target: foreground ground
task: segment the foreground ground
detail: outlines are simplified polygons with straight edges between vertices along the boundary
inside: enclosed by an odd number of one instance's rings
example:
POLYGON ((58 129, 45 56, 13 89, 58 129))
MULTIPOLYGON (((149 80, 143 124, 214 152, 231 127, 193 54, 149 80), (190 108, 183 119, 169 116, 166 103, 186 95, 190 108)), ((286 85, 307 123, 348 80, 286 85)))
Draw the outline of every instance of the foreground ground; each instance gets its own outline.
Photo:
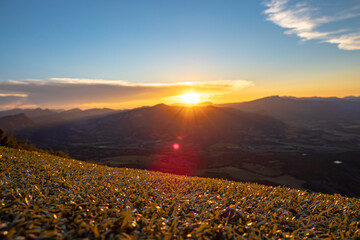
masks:
POLYGON ((355 198, 346 198, 339 195, 330 195, 308 192, 281 187, 267 187, 263 185, 202 178, 181 176, 141 170, 114 168, 41 154, 34 152, 27 152, 0 147, 0 238, 37 239, 71 239, 75 238, 108 239, 120 238, 129 239, 242 239, 312 238, 360 238, 360 200, 355 198))

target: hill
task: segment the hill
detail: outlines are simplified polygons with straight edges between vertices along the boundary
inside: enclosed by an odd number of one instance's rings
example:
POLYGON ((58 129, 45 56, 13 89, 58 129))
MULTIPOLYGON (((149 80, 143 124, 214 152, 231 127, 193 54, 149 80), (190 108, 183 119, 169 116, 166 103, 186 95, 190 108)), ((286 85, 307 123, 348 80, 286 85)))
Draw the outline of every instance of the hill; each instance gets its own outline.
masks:
POLYGON ((31 128, 35 126, 35 124, 29 117, 22 113, 19 113, 19 114, 1 117, 0 118, 0 128, 1 128, 7 131, 18 131, 31 128))
MULTIPOLYGON (((70 152, 79 153, 78 146, 89 148, 118 149, 122 146, 134 146, 139 147, 145 145, 152 145, 156 148, 157 143, 164 145, 176 141, 180 141, 187 145, 197 148, 201 148, 207 145, 221 141, 228 141, 237 143, 251 141, 252 137, 257 134, 263 134, 279 136, 283 136, 286 126, 281 121, 268 117, 252 113, 243 112, 236 109, 226 108, 222 108, 211 106, 190 108, 178 106, 168 106, 164 104, 160 104, 152 107, 145 107, 92 118, 79 120, 51 126, 40 127, 28 132, 24 132, 23 136, 26 136, 30 141, 38 146, 46 148, 56 146, 61 149, 69 149, 70 152)), ((84 156, 76 155, 75 156, 83 159, 87 158, 94 159, 98 157, 98 149, 92 155, 90 150, 88 155, 84 156)), ((111 157, 114 153, 109 152, 105 157, 111 157)))
POLYGON ((84 110, 78 109, 62 110, 58 110, 35 108, 37 109, 15 109, 3 111, 0 111, 0 117, 5 117, 22 114, 27 116, 30 120, 31 119, 36 126, 42 126, 61 123, 81 119, 85 119, 98 116, 105 115, 116 112, 117 111, 108 108, 98 109, 97 108, 84 110))
POLYGON ((103 118, 98 124, 98 129, 104 129, 103 134, 108 134, 117 131, 123 135, 135 135, 139 138, 147 138, 149 139, 158 138, 168 134, 171 139, 181 135, 187 138, 194 139, 200 136, 208 141, 215 138, 229 138, 233 135, 241 133, 250 134, 254 131, 258 131, 270 134, 281 134, 285 126, 282 122, 272 118, 263 116, 256 114, 243 112, 235 109, 210 106, 189 107, 179 106, 169 106, 164 104, 160 104, 152 107, 141 108, 132 110, 124 113, 110 115, 103 118), (110 131, 109 126, 112 126, 110 131))
POLYGON ((181 176, 141 170, 115 168, 42 154, 0 147, 0 189, 0 233, 2 238, 12 239, 19 237, 30 239, 77 239, 81 238, 96 239, 112 239, 116 238, 131 239, 237 239, 314 238, 342 238, 351 239, 360 237, 359 223, 360 219, 360 200, 355 198, 346 198, 339 195, 332 195, 313 193, 281 187, 267 187, 259 184, 243 183, 214 179, 181 176))
POLYGON ((281 97, 277 96, 271 96, 247 102, 222 104, 221 106, 236 108, 241 110, 265 114, 284 121, 303 120, 309 120, 313 121, 324 120, 328 121, 351 120, 359 121, 360 117, 360 97, 334 98, 336 97, 324 98, 317 97, 309 98, 281 97))
POLYGON ((56 115, 57 112, 54 110, 37 108, 35 109, 24 109, 17 108, 9 110, 1 111, 0 112, 0 117, 8 116, 13 115, 21 114, 25 114, 29 117, 36 120, 38 118, 44 117, 52 115, 56 115))
MULTIPOLYGON (((229 180, 256 182, 272 186, 283 185, 299 189, 306 189, 330 194, 337 193, 351 197, 359 197, 360 172, 360 136, 360 124, 340 122, 335 126, 326 125, 319 121, 321 126, 308 125, 305 129, 287 124, 271 117, 225 107, 207 106, 189 107, 160 104, 150 107, 145 107, 124 111, 120 111, 50 124, 38 124, 34 127, 19 131, 15 134, 18 139, 28 138, 29 142, 40 148, 62 151, 68 150, 70 156, 83 160, 90 160, 111 166, 155 170, 172 173, 208 177, 225 178, 229 180), (180 147, 177 149, 172 148, 175 143, 180 147)), ((78 113, 79 109, 72 109, 69 114, 78 113)))

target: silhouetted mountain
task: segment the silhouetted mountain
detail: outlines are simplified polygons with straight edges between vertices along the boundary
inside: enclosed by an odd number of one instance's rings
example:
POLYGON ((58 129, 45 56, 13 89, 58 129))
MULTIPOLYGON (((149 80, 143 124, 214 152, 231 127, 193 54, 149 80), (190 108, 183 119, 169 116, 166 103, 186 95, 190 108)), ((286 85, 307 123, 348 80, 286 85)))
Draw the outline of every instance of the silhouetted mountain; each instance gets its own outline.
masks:
POLYGON ((119 131, 119 133, 131 133, 131 135, 137 135, 144 138, 156 138, 156 136, 170 135, 174 137, 179 134, 194 138, 204 137, 208 139, 212 135, 218 138, 223 137, 227 137, 231 135, 237 135, 241 132, 246 133, 254 133, 254 131, 261 131, 264 133, 279 133, 285 125, 281 122, 271 118, 262 116, 255 114, 242 112, 231 108, 222 108, 210 106, 204 107, 193 107, 169 106, 162 104, 151 107, 132 110, 123 114, 111 115, 102 119, 101 126, 119 126, 118 128, 112 129, 110 133, 114 131, 119 131))
POLYGON ((85 117, 84 111, 77 109, 60 112, 57 116, 73 120, 64 120, 55 124, 39 124, 15 133, 18 138, 28 138, 30 143, 38 147, 59 150, 67 149, 70 155, 79 159, 96 161, 113 166, 143 168, 179 173, 192 174, 191 168, 199 170, 201 176, 226 178, 239 181, 254 181, 274 185, 283 184, 298 188, 303 188, 330 193, 341 193, 350 196, 360 196, 360 192, 356 187, 360 182, 359 172, 360 124, 354 108, 356 100, 332 99, 299 99, 288 97, 269 97, 246 103, 232 104, 248 111, 268 112, 268 116, 226 107, 208 106, 186 107, 161 104, 151 107, 143 107, 125 111, 107 111, 102 109, 89 111, 89 117, 85 117), (311 120, 300 126, 291 127, 282 121, 269 116, 269 112, 286 120, 311 120), (343 119, 354 119, 358 121, 340 121, 336 124, 324 124, 320 114, 327 114, 328 120, 343 119), (177 151, 172 147, 175 142, 181 146, 177 151), (339 114, 345 114, 347 118, 337 118, 339 114), (354 109, 355 115, 351 115, 350 109, 354 109), (345 101, 348 107, 341 108, 345 101))
POLYGON ((13 115, 21 114, 25 114, 30 118, 34 120, 39 119, 37 118, 47 117, 51 115, 55 115, 58 113, 52 110, 48 109, 35 108, 37 109, 15 109, 3 111, 0 111, 0 117, 8 116, 13 115))
POLYGON ((21 113, 19 114, 2 117, 0 119, 0 128, 4 129, 6 131, 18 131, 31 128, 35 126, 34 122, 28 117, 25 114, 21 113))
POLYGON ((349 97, 344 97, 344 99, 352 101, 360 101, 360 97, 348 96, 349 97))
POLYGON ((98 108, 83 110, 76 108, 74 109, 72 109, 64 111, 59 113, 60 116, 67 120, 71 120, 84 118, 88 118, 97 116, 110 114, 116 112, 115 110, 107 108, 99 109, 98 108))
POLYGON ((301 98, 287 97, 271 96, 247 102, 237 103, 221 104, 221 106, 236 108, 245 111, 260 113, 268 115, 284 121, 293 120, 325 120, 329 121, 348 120, 360 120, 360 104, 359 97, 335 98, 336 97, 326 98, 321 98, 317 97, 309 98, 301 98))
POLYGON ((262 134, 279 136, 285 133, 285 124, 278 120, 268 117, 252 113, 248 113, 229 108, 221 108, 212 106, 202 107, 183 107, 169 106, 162 104, 151 107, 145 107, 94 118, 79 120, 65 123, 54 126, 43 127, 33 130, 30 135, 26 135, 31 141, 39 146, 46 147, 62 145, 62 148, 66 148, 70 145, 83 144, 97 144, 101 143, 122 144, 141 144, 147 141, 174 141, 180 139, 185 142, 190 143, 194 146, 200 146, 221 141, 229 141, 237 143, 251 141, 251 136, 262 134))
POLYGON ((85 110, 77 109, 65 110, 61 111, 46 109, 37 108, 35 109, 14 109, 0 112, 0 117, 15 115, 20 114, 26 114, 35 124, 39 126, 43 126, 49 124, 56 124, 67 121, 71 121, 73 120, 93 117, 101 115, 104 115, 112 113, 117 111, 108 108, 98 109, 97 108, 85 110))

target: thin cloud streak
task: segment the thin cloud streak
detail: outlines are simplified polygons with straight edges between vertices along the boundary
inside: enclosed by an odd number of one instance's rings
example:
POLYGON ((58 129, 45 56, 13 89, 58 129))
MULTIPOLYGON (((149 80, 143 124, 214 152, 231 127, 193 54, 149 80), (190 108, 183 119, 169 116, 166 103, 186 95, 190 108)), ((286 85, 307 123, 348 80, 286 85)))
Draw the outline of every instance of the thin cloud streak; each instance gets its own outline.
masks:
POLYGON ((101 84, 118 86, 139 87, 161 87, 184 86, 201 86, 206 87, 204 86, 211 87, 211 86, 218 87, 232 87, 234 86, 239 87, 243 87, 253 84, 249 81, 243 80, 219 80, 215 81, 197 82, 189 82, 157 83, 130 83, 126 81, 122 80, 113 80, 93 79, 71 78, 50 78, 46 80, 34 79, 27 79, 28 83, 34 81, 40 84, 58 83, 65 84, 84 84, 88 85, 97 84, 101 84))
POLYGON ((301 38, 303 41, 312 40, 320 40, 328 43, 337 44, 339 49, 348 50, 360 50, 360 31, 355 29, 354 30, 348 29, 337 29, 333 31, 322 31, 318 28, 326 24, 343 20, 355 18, 360 16, 359 12, 353 12, 360 7, 356 6, 346 12, 339 13, 334 16, 321 16, 318 8, 312 7, 306 2, 302 2, 291 5, 289 0, 272 0, 264 3, 267 8, 264 12, 267 16, 267 20, 272 22, 281 27, 289 30, 285 31, 285 34, 294 34, 301 38))
POLYGON ((157 99, 165 99, 169 97, 182 94, 187 91, 196 91, 210 95, 215 94, 225 94, 254 84, 252 82, 244 80, 225 80, 202 82, 153 83, 131 83, 121 80, 85 79, 73 78, 51 78, 49 79, 29 79, 22 81, 14 81, 0 82, 0 109, 28 106, 32 106, 56 108, 68 108, 87 105, 94 105, 101 103, 104 107, 119 104, 142 101, 144 102, 157 99))

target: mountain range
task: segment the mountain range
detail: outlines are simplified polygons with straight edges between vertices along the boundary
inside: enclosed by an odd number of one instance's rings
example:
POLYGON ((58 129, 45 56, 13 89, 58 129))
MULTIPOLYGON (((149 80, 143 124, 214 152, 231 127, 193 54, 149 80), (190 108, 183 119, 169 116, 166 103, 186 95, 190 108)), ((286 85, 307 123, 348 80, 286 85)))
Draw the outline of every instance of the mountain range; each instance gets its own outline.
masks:
POLYGON ((314 121, 322 120, 335 122, 341 120, 352 120, 356 121, 360 120, 360 97, 349 97, 341 98, 331 97, 327 98, 317 97, 301 98, 289 97, 271 96, 247 102, 222 104, 218 106, 230 107, 246 111, 254 112, 270 116, 285 121, 300 121, 304 120, 309 121, 314 121))
POLYGON ((66 122, 81 119, 85 119, 102 115, 105 115, 116 112, 116 110, 105 108, 101 109, 93 108, 95 109, 82 110, 77 108, 68 110, 56 110, 36 108, 37 109, 13 109, 4 111, 0 111, 0 127, 6 129, 4 130, 13 131, 20 130, 26 128, 38 126, 44 126, 66 122), (14 122, 8 126, 8 122, 14 122))
POLYGON ((17 109, 0 112, 0 127, 19 138, 26 138, 37 147, 58 150, 68 150, 71 156, 79 159, 119 167, 145 168, 168 172, 229 179, 239 181, 252 181, 270 185, 285 185, 297 188, 330 193, 341 193, 350 196, 360 196, 360 191, 356 187, 360 182, 359 172, 360 167, 360 101, 358 97, 338 98, 300 98, 272 96, 248 102, 216 105, 209 103, 191 107, 160 104, 150 107, 144 107, 127 110, 97 109, 83 110, 17 109), (190 172, 185 169, 196 165, 195 170, 190 172), (173 148, 173 144, 178 144, 177 149, 173 148))
MULTIPOLYGON (((241 111, 236 109, 212 106, 202 107, 193 107, 169 106, 164 104, 160 104, 152 107, 144 107, 126 111, 114 112, 110 114, 100 115, 94 116, 90 118, 77 118, 70 121, 57 122, 52 124, 38 124, 26 129, 18 130, 15 133, 19 136, 28 138, 31 142, 40 147, 51 148, 71 148, 76 145, 89 146, 129 145, 130 144, 141 145, 145 142, 150 142, 162 141, 164 142, 181 140, 182 142, 192 144, 192 146, 202 147, 222 141, 242 143, 251 141, 251 136, 258 134, 262 134, 278 136, 283 135, 286 127, 285 123, 270 117, 241 111)), ((21 116, 16 114, 13 118, 21 116)))

